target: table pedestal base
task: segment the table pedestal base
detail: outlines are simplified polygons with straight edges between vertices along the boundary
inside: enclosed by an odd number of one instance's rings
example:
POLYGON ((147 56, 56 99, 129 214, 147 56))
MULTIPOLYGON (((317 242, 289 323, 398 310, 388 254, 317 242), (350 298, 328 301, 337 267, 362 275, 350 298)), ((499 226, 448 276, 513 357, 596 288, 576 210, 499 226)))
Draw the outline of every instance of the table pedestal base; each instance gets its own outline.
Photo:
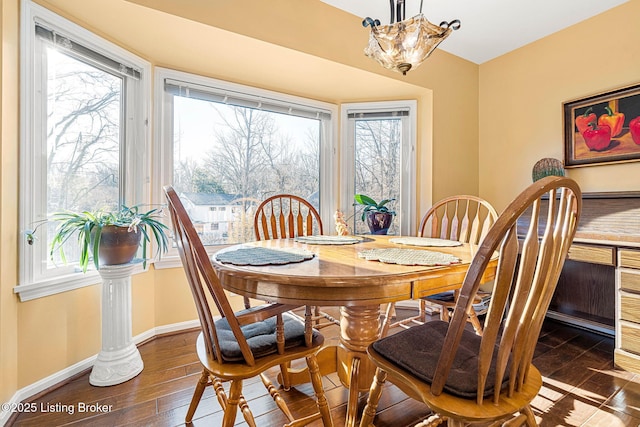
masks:
MULTIPOLYGON (((342 384, 349 389, 349 396, 345 426, 352 427, 356 425, 359 392, 368 392, 375 372, 375 366, 369 359, 366 353, 366 347, 379 338, 380 322, 380 305, 366 306, 341 307, 341 331, 340 342, 338 346, 328 346, 323 348, 318 352, 317 357, 321 375, 337 372, 339 378, 342 384)), ((291 386, 310 382, 309 372, 305 369, 290 370, 290 378, 291 386)), ((277 380, 282 383, 280 375, 277 380)))

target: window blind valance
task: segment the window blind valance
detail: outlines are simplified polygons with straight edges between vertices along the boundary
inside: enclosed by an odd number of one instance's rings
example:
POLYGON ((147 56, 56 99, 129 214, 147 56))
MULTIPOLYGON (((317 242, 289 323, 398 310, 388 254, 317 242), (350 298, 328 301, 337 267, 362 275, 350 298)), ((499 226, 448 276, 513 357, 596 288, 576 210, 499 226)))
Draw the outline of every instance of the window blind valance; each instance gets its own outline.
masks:
POLYGON ((373 120, 394 118, 409 117, 409 109, 405 110, 383 111, 368 112, 364 111, 352 112, 348 112, 347 116, 349 120, 350 119, 373 120))
POLYGON ((54 46, 61 48, 71 54, 76 58, 83 61, 98 65, 117 75, 121 75, 137 79, 141 78, 141 71, 132 67, 121 63, 79 43, 70 39, 70 38, 55 31, 47 28, 40 24, 36 23, 35 28, 35 34, 42 39, 46 40, 54 46))
POLYGON ((319 109, 291 102, 284 101, 271 98, 251 95, 227 89, 210 86, 206 86, 169 79, 165 79, 165 92, 173 95, 247 108, 251 108, 312 119, 325 120, 331 119, 331 112, 327 110, 319 109))

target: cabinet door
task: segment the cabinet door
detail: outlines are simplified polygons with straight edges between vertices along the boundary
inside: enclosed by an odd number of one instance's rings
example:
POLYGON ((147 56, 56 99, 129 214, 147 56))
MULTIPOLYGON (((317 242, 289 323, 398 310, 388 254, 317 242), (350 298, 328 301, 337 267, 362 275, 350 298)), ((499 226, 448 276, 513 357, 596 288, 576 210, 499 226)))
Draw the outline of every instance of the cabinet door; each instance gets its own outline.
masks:
POLYGON ((631 322, 640 323, 640 295, 628 294, 621 291, 620 296, 620 319, 631 322))
POLYGON ((599 246, 580 244, 572 244, 568 253, 567 259, 589 263, 615 266, 615 248, 606 246, 599 246))
POLYGON ((574 318, 579 323, 581 319, 611 327, 615 326, 615 301, 616 297, 615 278, 615 267, 611 265, 596 264, 566 260, 553 297, 549 307, 550 311, 574 318))
POLYGON ((620 267, 627 268, 640 269, 640 251, 636 250, 628 249, 621 249, 618 251, 619 255, 619 263, 620 267))

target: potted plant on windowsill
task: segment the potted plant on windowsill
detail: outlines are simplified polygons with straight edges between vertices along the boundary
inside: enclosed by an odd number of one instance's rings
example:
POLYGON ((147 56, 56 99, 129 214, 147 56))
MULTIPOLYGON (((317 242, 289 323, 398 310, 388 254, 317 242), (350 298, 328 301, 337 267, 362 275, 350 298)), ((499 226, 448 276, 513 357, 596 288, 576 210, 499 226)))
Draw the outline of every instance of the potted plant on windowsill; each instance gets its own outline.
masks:
POLYGON ((379 203, 370 197, 362 194, 357 194, 353 197, 355 201, 354 205, 360 205, 364 206, 361 217, 362 221, 366 223, 372 234, 382 235, 387 233, 396 212, 389 209, 387 204, 395 200, 395 198, 385 199, 379 202, 379 203))
POLYGON ((155 256, 168 250, 167 226, 159 221, 162 211, 158 209, 153 209, 146 212, 140 212, 138 206, 130 207, 122 206, 119 210, 113 211, 100 210, 91 212, 60 212, 53 215, 51 220, 59 223, 50 246, 50 255, 53 259, 54 252, 59 251, 62 262, 66 262, 63 247, 64 243, 73 235, 77 234, 78 242, 80 246, 80 256, 79 263, 82 270, 86 272, 91 258, 96 269, 103 265, 111 265, 126 264, 132 261, 135 256, 140 245, 142 245, 143 267, 146 267, 147 255, 147 247, 153 237, 156 241, 158 246, 155 256))

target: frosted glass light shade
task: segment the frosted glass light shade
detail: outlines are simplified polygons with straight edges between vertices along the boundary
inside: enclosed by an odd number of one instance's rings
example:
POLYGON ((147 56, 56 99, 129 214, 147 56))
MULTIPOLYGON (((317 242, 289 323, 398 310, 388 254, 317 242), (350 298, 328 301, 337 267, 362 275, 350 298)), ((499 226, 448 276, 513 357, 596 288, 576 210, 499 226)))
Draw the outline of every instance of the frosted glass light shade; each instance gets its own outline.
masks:
POLYGON ((368 45, 364 50, 365 55, 375 60, 385 68, 399 72, 405 75, 407 71, 416 67, 426 60, 439 44, 448 37, 452 30, 459 28, 460 22, 456 20, 449 23, 444 22, 440 25, 436 25, 428 21, 424 15, 420 13, 412 18, 388 25, 372 25, 368 45))

